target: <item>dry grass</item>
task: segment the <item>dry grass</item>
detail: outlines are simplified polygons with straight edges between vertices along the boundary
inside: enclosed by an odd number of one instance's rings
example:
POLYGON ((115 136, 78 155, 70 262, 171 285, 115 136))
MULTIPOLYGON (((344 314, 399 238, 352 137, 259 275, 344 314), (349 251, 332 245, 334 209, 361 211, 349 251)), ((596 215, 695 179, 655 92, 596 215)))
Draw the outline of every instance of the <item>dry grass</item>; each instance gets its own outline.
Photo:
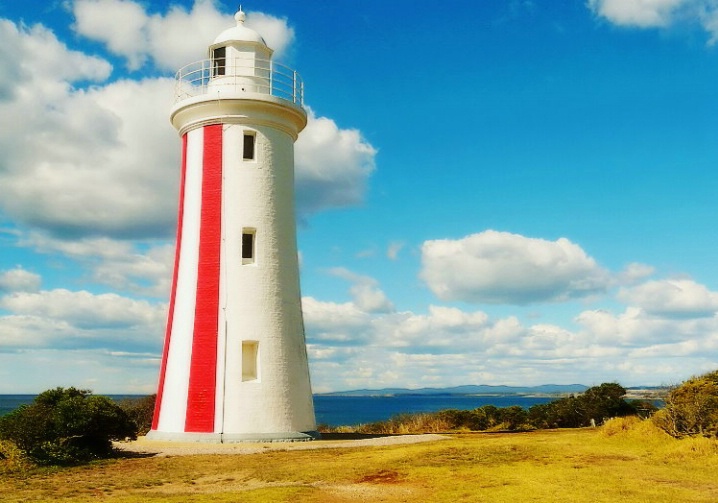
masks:
POLYGON ((434 502, 592 502, 718 502, 718 445, 715 440, 699 439, 673 440, 645 422, 609 422, 606 428, 505 434, 458 434, 445 441, 419 444, 373 447, 277 451, 247 455, 211 455, 109 460, 81 468, 12 470, 0 477, 0 494, 6 502, 35 501, 81 502, 100 500, 111 502, 326 502, 396 502, 411 501, 434 502))
POLYGON ((442 418, 440 413, 412 413, 410 414, 401 414, 394 416, 387 420, 378 422, 355 425, 332 427, 324 426, 320 427, 320 432, 337 433, 381 434, 394 435, 399 435, 429 433, 439 433, 452 430, 454 427, 450 422, 442 418))

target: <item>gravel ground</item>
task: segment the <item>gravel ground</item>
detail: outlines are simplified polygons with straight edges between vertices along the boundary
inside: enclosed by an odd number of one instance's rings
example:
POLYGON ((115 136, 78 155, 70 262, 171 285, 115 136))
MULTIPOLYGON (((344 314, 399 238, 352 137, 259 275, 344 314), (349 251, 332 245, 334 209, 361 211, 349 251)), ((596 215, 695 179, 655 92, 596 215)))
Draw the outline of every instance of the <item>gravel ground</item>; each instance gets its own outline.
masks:
POLYGON ((148 440, 144 437, 140 437, 135 441, 114 443, 117 449, 130 453, 136 453, 153 454, 160 457, 165 456, 173 456, 207 454, 252 454, 270 451, 280 451, 337 448, 351 448, 369 446, 379 446, 417 443, 442 440, 447 439, 448 437, 436 434, 385 436, 368 436, 360 437, 353 435, 330 434, 326 439, 303 442, 244 443, 222 444, 187 442, 172 442, 148 440))

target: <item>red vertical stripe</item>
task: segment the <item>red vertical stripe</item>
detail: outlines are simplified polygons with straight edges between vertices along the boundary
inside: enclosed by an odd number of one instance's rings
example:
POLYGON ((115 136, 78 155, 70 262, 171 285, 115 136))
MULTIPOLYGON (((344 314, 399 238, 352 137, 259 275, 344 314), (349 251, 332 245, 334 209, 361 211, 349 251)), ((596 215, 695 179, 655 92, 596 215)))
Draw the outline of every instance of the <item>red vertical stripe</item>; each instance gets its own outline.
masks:
POLYGON ((185 182, 187 159, 187 134, 182 135, 182 152, 180 182, 179 204, 177 224, 176 245, 173 275, 169 306, 168 316, 163 353, 159 378, 159 382, 152 425, 152 429, 156 430, 158 426, 165 381, 165 375, 173 323, 179 265, 182 237, 182 229, 184 210, 185 182))
POLYGON ((197 289, 196 294, 196 302, 185 431, 190 432, 213 432, 214 426, 219 308, 220 251, 221 237, 222 177, 222 125, 204 126, 204 144, 202 182, 202 202, 201 206, 197 289))

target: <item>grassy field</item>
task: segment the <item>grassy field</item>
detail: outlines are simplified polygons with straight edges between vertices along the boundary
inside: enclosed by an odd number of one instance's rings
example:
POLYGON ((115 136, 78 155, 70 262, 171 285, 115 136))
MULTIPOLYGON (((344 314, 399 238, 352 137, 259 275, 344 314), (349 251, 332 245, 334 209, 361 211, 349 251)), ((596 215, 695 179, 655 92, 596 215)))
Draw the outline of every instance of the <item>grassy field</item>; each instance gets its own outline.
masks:
POLYGON ((33 501, 182 502, 368 502, 585 502, 718 502, 718 441, 705 439, 674 440, 660 433, 647 422, 638 423, 615 420, 605 428, 504 434, 452 434, 448 440, 420 444, 377 447, 277 451, 248 455, 211 455, 115 459, 75 468, 31 468, 13 460, 0 461, 0 500, 7 502, 33 501))

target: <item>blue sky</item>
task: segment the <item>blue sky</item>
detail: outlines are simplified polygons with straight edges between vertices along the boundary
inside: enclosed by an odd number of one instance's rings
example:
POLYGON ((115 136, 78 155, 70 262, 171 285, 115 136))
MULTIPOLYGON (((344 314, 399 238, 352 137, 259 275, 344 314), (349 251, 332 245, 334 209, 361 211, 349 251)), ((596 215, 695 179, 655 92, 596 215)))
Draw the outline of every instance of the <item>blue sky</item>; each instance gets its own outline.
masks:
MULTIPOLYGON (((716 267, 718 196, 718 6, 711 0, 416 1, 300 2, 263 0, 244 4, 248 24, 264 35, 278 60, 298 70, 304 78, 310 119, 296 146, 301 279, 312 380, 315 391, 484 384, 598 383, 615 380, 627 386, 671 384, 718 367, 718 275, 716 267)), ((149 393, 155 390, 167 305, 177 201, 179 141, 168 120, 175 69, 201 58, 216 35, 232 24, 236 3, 224 1, 57 0, 0 3, 0 393, 31 393, 59 385, 85 387, 101 393, 149 393)))

